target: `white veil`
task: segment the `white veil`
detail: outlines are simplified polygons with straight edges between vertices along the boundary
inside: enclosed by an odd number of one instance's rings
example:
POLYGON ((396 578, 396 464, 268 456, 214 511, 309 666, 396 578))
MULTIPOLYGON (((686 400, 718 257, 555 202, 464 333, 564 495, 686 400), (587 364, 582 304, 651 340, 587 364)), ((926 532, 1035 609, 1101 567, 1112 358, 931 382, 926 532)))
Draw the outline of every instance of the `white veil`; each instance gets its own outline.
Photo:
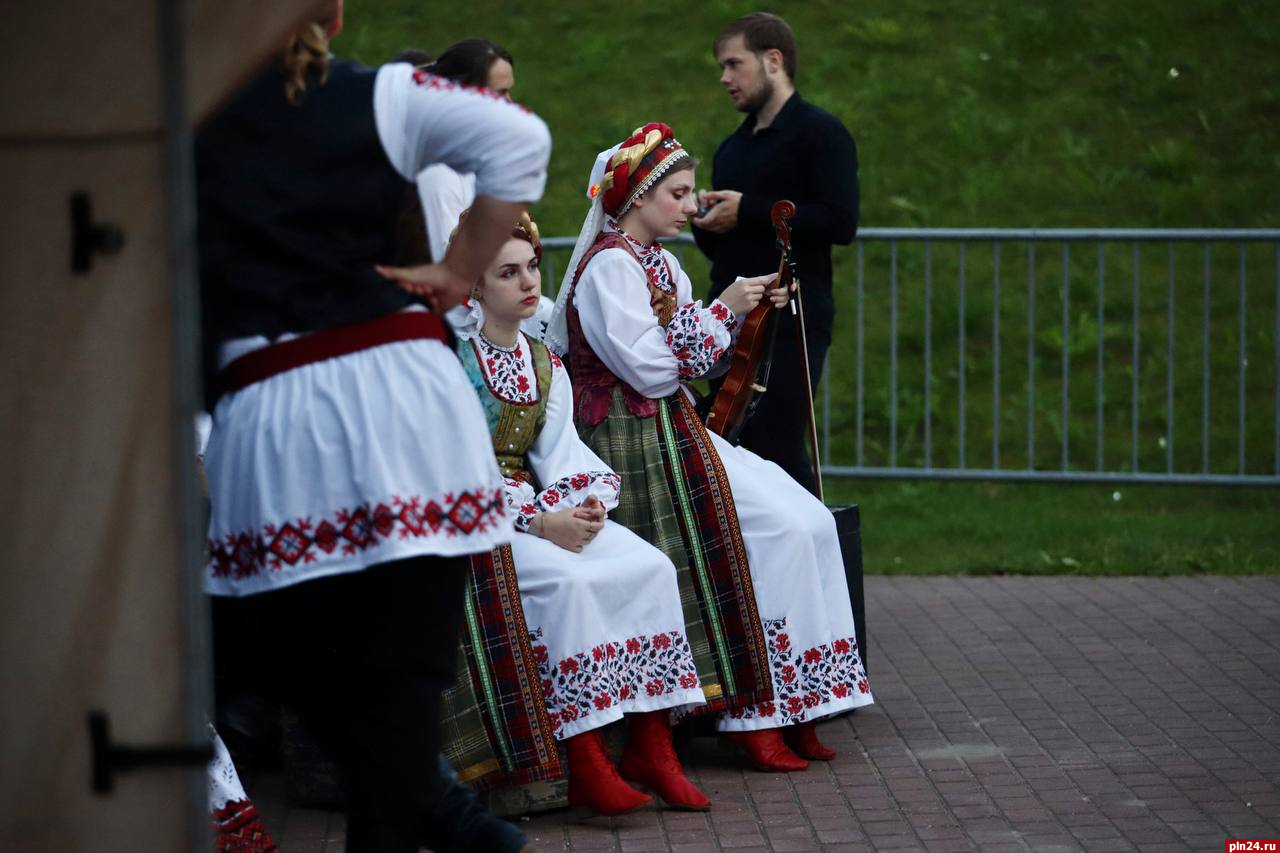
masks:
POLYGON ((544 341, 552 351, 562 356, 566 354, 568 349, 567 319, 568 301, 575 273, 582 258, 591 247, 604 224, 605 217, 602 205, 603 189, 598 189, 593 196, 590 188, 597 187, 602 181, 609 161, 620 148, 620 144, 599 153, 589 177, 587 195, 592 201, 586 216, 560 286, 555 306, 546 329, 544 341))

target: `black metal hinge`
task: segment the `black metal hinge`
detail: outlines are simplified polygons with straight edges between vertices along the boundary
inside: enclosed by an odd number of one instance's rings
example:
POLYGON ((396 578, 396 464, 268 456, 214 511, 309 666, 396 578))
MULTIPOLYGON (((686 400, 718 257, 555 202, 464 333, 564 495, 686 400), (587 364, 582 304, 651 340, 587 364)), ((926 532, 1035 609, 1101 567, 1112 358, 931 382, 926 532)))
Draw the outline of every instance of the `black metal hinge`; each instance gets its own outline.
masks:
POLYGON ((71 261, 72 273, 81 275, 87 274, 92 268, 94 254, 115 255, 121 251, 125 243, 125 234, 119 226, 108 223, 97 223, 93 222, 92 202, 88 193, 78 191, 70 197, 70 210, 72 230, 71 261))
POLYGON ((114 773, 148 768, 205 766, 213 758, 211 745, 143 747, 116 745, 111 742, 108 715, 101 711, 90 711, 87 717, 91 747, 91 789, 98 794, 108 794, 114 789, 114 773))

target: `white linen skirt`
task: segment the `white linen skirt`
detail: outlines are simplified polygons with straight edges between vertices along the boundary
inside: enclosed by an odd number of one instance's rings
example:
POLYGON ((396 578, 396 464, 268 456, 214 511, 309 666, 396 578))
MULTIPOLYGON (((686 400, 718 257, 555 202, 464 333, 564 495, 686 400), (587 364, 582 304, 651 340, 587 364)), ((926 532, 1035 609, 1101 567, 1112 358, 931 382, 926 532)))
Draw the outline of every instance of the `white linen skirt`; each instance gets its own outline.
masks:
POLYGON ((723 714, 717 724, 721 731, 745 731, 808 722, 872 703, 873 699, 856 641, 853 615, 835 523, 831 511, 775 464, 709 433, 728 476, 742 532, 769 656, 769 669, 776 699, 723 714))
POLYGON ((551 721, 559 740, 614 722, 624 714, 660 710, 681 711, 706 703, 686 636, 675 569, 665 555, 625 527, 607 520, 602 531, 578 554, 531 534, 517 534, 511 544, 517 579, 551 721))
MULTIPOLYGON (((511 540, 512 529, 483 411, 456 355, 443 343, 429 338, 385 344, 291 369, 224 396, 217 405, 204 460, 212 505, 205 590, 214 595, 247 595, 386 562, 424 555, 454 556, 485 551, 511 540)), ((233 357, 253 347, 234 342, 223 351, 233 357)))

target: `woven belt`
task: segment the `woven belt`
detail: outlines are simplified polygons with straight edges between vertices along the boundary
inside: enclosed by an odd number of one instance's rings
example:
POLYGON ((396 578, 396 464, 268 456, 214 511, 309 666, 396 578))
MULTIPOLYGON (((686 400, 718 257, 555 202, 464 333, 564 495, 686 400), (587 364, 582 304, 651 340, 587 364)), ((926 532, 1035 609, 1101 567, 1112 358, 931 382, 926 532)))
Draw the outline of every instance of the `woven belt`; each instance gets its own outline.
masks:
POLYGON ((387 315, 362 323, 328 329, 308 334, 298 338, 254 350, 229 362, 219 373, 219 387, 222 394, 232 393, 281 373, 306 365, 394 342, 422 339, 433 339, 448 342, 448 331, 438 315, 425 312, 402 312, 387 315))

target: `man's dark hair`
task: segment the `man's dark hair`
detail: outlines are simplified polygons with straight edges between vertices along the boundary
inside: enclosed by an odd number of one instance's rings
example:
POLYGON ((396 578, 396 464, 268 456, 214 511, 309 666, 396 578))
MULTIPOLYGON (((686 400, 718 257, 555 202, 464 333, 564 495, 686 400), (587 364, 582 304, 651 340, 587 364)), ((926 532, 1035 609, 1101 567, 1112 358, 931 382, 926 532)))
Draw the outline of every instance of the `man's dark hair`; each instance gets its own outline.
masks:
POLYGON ((514 66, 514 61, 510 53, 498 43, 486 39, 472 38, 458 41, 444 50, 429 69, 434 74, 464 85, 487 87, 490 68, 499 59, 503 59, 514 66))
POLYGON ((432 62, 433 57, 425 51, 417 48, 406 48, 397 53, 390 61, 392 63, 408 63, 418 67, 426 66, 432 62))
POLYGON ((720 31, 713 44, 713 54, 718 54, 723 44, 737 35, 743 36, 745 48, 758 55, 772 49, 778 49, 782 55, 784 70, 793 82, 796 76, 797 54, 794 34, 788 24, 779 16, 764 12, 755 12, 735 20, 720 31))

